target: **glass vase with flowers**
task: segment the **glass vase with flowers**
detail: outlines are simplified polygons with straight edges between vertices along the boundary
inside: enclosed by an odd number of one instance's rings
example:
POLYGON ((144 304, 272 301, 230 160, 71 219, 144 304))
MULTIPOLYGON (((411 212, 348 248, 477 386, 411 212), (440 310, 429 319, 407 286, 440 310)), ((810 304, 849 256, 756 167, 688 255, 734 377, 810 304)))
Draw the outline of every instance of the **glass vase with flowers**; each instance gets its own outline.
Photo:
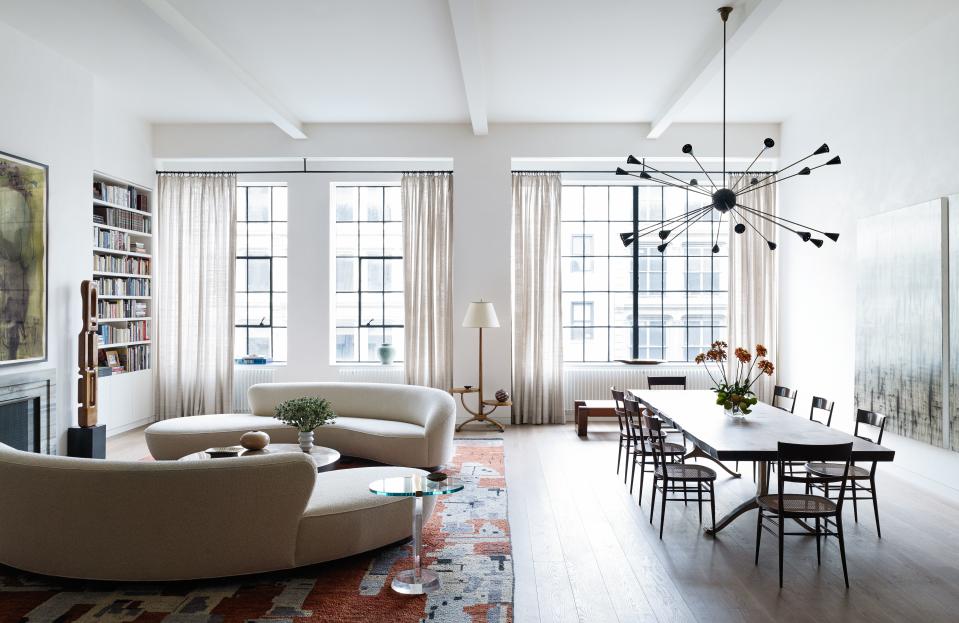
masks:
POLYGON ((735 374, 732 369, 727 374, 727 342, 717 341, 712 343, 709 350, 696 356, 695 363, 703 365, 714 385, 713 390, 717 395, 717 404, 722 405, 729 416, 741 419, 750 413, 751 409, 758 401, 752 387, 763 374, 771 376, 775 368, 773 363, 767 357, 767 349, 761 343, 755 346, 755 356, 747 349, 740 347, 735 348, 734 353, 737 362, 734 366, 735 374))

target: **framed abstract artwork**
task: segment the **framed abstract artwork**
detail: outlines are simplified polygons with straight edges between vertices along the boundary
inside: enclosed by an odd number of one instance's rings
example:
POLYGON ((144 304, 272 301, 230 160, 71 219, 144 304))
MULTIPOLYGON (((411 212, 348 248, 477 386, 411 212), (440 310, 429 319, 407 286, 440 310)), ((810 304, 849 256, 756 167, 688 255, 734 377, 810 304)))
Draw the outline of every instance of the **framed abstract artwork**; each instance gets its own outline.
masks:
POLYGON ((47 359, 48 166, 37 162, 0 152, 0 366, 41 361, 47 359))

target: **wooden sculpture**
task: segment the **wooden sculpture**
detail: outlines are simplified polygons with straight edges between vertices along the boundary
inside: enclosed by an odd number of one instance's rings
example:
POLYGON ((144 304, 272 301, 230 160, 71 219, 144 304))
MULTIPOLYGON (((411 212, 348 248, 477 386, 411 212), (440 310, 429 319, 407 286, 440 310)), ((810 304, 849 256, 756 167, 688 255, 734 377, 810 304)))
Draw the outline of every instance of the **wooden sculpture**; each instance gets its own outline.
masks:
POLYGON ((83 327, 79 335, 78 363, 79 367, 78 392, 79 401, 78 414, 78 425, 82 428, 91 428, 97 426, 97 380, 98 350, 97 289, 95 284, 89 280, 83 280, 81 286, 83 327))

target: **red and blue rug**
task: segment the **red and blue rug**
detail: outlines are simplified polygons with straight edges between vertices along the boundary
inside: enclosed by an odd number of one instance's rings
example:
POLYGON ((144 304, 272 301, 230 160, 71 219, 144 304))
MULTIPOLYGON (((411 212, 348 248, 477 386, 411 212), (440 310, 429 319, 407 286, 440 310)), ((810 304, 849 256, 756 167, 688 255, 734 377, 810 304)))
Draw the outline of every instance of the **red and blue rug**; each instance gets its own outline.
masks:
POLYGON ((67 580, 29 574, 0 566, 0 622, 51 622, 222 623, 245 622, 297 623, 304 622, 410 623, 432 621, 447 623, 499 623, 512 621, 513 574, 502 439, 457 439, 455 457, 445 470, 467 481, 463 492, 439 498, 436 509, 424 529, 424 563, 442 576, 442 590, 427 596, 405 596, 394 593, 389 585, 395 572, 411 566, 409 545, 397 545, 345 559, 290 571, 217 580, 161 583, 122 583, 67 580))

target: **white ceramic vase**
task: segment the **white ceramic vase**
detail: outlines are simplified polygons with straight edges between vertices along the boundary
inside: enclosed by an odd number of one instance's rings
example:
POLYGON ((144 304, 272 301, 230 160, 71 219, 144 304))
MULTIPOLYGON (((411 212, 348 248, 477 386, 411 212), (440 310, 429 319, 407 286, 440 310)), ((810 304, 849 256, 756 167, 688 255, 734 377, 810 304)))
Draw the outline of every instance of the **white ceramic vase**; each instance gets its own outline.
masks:
POLYGON ((308 453, 312 452, 314 437, 314 432, 310 431, 306 432, 300 431, 298 437, 299 445, 303 452, 308 453))

